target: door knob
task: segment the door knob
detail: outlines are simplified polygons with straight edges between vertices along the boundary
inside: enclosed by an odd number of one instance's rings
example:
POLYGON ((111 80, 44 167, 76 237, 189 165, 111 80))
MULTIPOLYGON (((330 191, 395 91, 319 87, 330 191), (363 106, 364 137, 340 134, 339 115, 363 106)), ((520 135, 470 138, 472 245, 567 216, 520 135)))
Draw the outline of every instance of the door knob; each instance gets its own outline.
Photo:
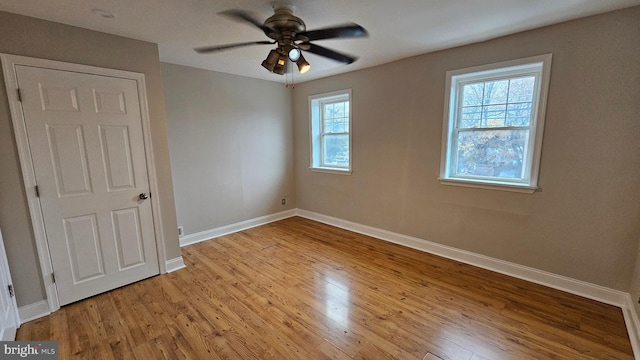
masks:
POLYGON ((139 199, 142 200, 148 199, 148 195, 144 194, 146 193, 142 193, 139 195, 139 199))

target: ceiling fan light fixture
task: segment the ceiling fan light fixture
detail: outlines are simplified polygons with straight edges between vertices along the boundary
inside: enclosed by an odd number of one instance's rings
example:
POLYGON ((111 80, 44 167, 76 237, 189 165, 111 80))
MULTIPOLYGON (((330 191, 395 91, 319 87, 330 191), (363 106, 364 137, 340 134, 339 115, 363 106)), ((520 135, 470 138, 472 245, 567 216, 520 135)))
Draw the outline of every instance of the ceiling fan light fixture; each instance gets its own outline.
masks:
POLYGON ((297 65, 300 73, 303 74, 307 72, 309 70, 311 66, 310 65, 302 55, 301 53, 299 57, 299 58, 296 62, 297 65))
POLYGON ((282 75, 285 73, 286 69, 287 59, 287 55, 278 51, 273 50, 276 52, 276 53, 278 57, 276 61, 275 65, 271 71, 277 74, 282 75))
POLYGON ((287 55, 284 54, 278 49, 271 50, 266 59, 262 62, 262 66, 269 71, 276 74, 283 75, 286 69, 287 55))
POLYGON ((288 52, 288 56, 290 60, 294 62, 298 61, 301 56, 302 56, 300 50, 294 47, 292 47, 288 52))
POLYGON ((271 50, 267 57, 262 63, 261 65, 269 71, 274 73, 274 68, 275 68, 280 58, 281 54, 280 54, 275 50, 271 50))

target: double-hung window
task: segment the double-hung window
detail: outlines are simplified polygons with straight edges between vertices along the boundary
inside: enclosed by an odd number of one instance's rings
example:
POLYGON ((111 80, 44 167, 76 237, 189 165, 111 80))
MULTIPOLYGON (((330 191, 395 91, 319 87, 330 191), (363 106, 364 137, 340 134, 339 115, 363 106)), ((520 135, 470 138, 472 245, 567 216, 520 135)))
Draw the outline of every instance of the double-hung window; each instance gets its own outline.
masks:
POLYGON ((443 184, 499 189, 533 193, 537 188, 546 100, 550 72, 551 58, 549 54, 518 60, 447 72, 443 140, 443 149, 440 180, 443 184))
POLYGON ((351 90, 343 90, 334 92, 310 96, 309 101, 311 124, 311 169, 350 173, 351 169, 351 111, 350 106, 351 90))

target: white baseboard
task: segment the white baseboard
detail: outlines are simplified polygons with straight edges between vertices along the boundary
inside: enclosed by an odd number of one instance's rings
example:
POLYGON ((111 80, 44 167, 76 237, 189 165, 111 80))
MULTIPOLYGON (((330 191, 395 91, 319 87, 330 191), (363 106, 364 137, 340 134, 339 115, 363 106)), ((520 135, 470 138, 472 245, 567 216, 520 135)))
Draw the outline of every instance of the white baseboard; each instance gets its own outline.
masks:
POLYGON ((166 260, 165 265, 166 263, 166 269, 167 273, 170 273, 181 269, 186 268, 186 266, 182 257, 183 256, 180 256, 169 260, 166 260))
POLYGON ((400 234, 312 212, 298 209, 296 215, 355 232, 429 253, 493 271, 567 292, 615 306, 622 307, 625 303, 625 297, 626 293, 597 285, 524 266, 447 246, 421 239, 400 234))
POLYGON ((30 321, 49 315, 50 313, 49 305, 46 300, 42 300, 35 303, 19 307, 18 311, 21 324, 30 321))
POLYGON ((633 300, 630 294, 626 294, 625 299, 625 304, 622 308, 623 313, 627 329, 630 339, 634 354, 636 359, 640 359, 640 321, 634 305, 633 300))
POLYGON ((296 214, 296 210, 289 210, 269 215, 247 220, 213 229, 187 235, 180 237, 180 247, 185 246, 208 240, 214 238, 248 229, 295 216, 296 214))

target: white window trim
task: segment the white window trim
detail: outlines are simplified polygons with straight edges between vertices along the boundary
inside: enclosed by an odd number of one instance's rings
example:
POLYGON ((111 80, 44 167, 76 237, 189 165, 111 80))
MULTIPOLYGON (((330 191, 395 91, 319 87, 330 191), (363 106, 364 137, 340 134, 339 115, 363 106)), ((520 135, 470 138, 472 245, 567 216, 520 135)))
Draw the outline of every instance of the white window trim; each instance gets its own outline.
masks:
POLYGON ((346 89, 308 96, 308 100, 310 127, 310 170, 317 172, 321 172, 348 175, 352 173, 353 154, 352 139, 352 126, 353 110, 352 93, 351 89, 346 89), (348 131, 349 139, 349 163, 348 167, 339 167, 323 164, 322 155, 322 149, 320 108, 320 104, 340 101, 344 101, 345 97, 349 102, 349 127, 348 131))
POLYGON ((551 66, 552 54, 546 54, 531 57, 461 69, 447 71, 446 76, 442 149, 441 154, 441 168, 439 180, 441 184, 448 185, 528 193, 534 193, 538 188, 538 181, 546 108, 551 66), (450 170, 451 162, 449 156, 452 150, 455 121, 452 109, 457 109, 458 93, 458 83, 463 83, 485 78, 496 70, 505 69, 498 77, 509 77, 529 69, 534 65, 543 65, 539 77, 537 96, 537 107, 532 112, 531 123, 529 130, 533 133, 530 138, 535 140, 529 144, 530 167, 525 170, 529 176, 527 181, 501 181, 493 179, 483 179, 479 177, 472 177, 468 178, 451 176, 450 170))

